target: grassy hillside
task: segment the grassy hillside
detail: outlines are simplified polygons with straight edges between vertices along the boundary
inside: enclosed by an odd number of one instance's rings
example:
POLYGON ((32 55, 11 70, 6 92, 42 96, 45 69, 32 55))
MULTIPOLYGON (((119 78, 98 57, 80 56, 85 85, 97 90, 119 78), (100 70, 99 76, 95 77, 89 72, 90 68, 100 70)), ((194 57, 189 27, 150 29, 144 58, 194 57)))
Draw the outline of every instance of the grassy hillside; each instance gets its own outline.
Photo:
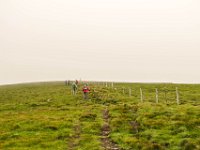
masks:
POLYGON ((109 82, 107 85, 100 83, 90 83, 91 91, 89 96, 90 100, 83 100, 81 89, 82 85, 79 85, 79 93, 75 96, 71 95, 71 87, 64 84, 64 82, 51 82, 47 83, 37 83, 0 86, 0 149, 11 150, 41 150, 46 149, 51 150, 64 150, 68 149, 87 150, 115 149, 134 150, 163 150, 167 149, 174 150, 191 150, 200 149, 200 85, 193 85, 157 84, 115 83, 113 88, 109 82), (180 105, 176 105, 176 86, 179 89, 180 105), (155 89, 158 89, 159 104, 155 102, 155 89), (140 99, 140 88, 142 88, 143 94, 143 103, 140 99))

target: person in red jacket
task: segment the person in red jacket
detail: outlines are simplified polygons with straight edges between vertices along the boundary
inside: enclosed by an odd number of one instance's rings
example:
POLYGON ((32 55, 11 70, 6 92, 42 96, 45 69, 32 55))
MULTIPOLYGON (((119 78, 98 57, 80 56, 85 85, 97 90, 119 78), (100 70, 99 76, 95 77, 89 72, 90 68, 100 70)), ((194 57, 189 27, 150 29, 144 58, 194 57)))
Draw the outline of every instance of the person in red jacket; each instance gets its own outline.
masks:
POLYGON ((85 84, 82 90, 83 91, 83 95, 84 99, 88 99, 88 96, 90 89, 87 84, 85 84))

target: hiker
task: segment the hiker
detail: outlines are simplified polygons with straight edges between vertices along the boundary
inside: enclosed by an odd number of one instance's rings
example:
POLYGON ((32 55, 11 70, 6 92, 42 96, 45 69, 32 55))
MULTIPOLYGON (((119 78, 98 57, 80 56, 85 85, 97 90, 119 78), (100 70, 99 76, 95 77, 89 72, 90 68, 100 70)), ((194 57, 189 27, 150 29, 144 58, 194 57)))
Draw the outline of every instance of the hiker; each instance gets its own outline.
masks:
POLYGON ((83 97, 84 99, 88 99, 88 96, 90 89, 88 86, 88 84, 85 84, 82 90, 83 92, 83 97))
POLYGON ((78 85, 77 87, 78 82, 73 82, 72 85, 72 95, 76 95, 78 89, 78 85))
POLYGON ((69 80, 66 80, 65 82, 65 86, 66 84, 68 87, 69 83, 69 80))
POLYGON ((76 85, 78 85, 78 80, 75 81, 76 85))

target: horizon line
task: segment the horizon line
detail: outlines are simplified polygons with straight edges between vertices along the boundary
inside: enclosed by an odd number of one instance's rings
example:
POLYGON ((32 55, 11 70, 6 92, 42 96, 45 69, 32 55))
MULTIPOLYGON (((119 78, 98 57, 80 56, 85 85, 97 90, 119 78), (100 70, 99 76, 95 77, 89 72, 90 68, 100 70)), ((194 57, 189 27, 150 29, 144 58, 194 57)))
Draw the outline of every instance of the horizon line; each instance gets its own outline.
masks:
MULTIPOLYGON (((107 80, 79 80, 77 81, 86 82, 105 82, 112 83, 110 82, 117 83, 130 83, 134 84, 132 83, 140 84, 138 83, 143 84, 200 84, 200 83, 196 82, 198 83, 188 82, 177 82, 161 81, 125 81, 119 80, 121 81, 107 80)), ((68 80, 69 81, 74 81, 77 79, 71 80, 73 79, 68 79, 66 80, 48 80, 44 81, 46 80, 40 81, 42 80, 32 81, 24 81, 20 82, 6 83, 1 84, 0 82, 0 86, 12 85, 25 84, 43 83, 58 82, 64 82, 68 80)))

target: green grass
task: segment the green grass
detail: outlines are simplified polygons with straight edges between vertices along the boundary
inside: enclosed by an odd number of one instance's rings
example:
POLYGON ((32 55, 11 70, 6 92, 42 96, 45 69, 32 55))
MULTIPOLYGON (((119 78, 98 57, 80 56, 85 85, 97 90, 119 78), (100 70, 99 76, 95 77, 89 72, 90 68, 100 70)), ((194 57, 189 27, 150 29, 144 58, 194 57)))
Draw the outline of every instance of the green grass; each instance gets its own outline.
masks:
POLYGON ((106 87, 102 85, 91 83, 91 87, 90 100, 83 100, 81 90, 81 84, 79 87, 79 93, 75 96, 71 96, 70 86, 64 85, 64 82, 49 82, 44 83, 37 83, 23 84, 0 86, 0 149, 11 150, 44 150, 42 149, 55 150, 73 149, 82 150, 103 150, 101 140, 101 129, 104 123, 102 116, 102 112, 105 108, 109 108, 110 116, 109 121, 111 129, 110 137, 121 149, 130 150, 160 150, 164 149, 177 150, 187 150, 200 149, 200 85, 180 84, 151 84, 129 83, 114 83, 114 88, 106 87), (176 105, 176 97, 175 88, 178 87, 180 95, 180 105, 176 105), (155 104, 155 87, 159 92, 159 103, 155 104), (140 102, 140 88, 143 88, 144 102, 140 102), (131 98, 128 93, 130 87, 132 91, 131 98), (138 123, 136 127, 132 122, 138 123), (124 87, 125 93, 122 92, 124 87))

